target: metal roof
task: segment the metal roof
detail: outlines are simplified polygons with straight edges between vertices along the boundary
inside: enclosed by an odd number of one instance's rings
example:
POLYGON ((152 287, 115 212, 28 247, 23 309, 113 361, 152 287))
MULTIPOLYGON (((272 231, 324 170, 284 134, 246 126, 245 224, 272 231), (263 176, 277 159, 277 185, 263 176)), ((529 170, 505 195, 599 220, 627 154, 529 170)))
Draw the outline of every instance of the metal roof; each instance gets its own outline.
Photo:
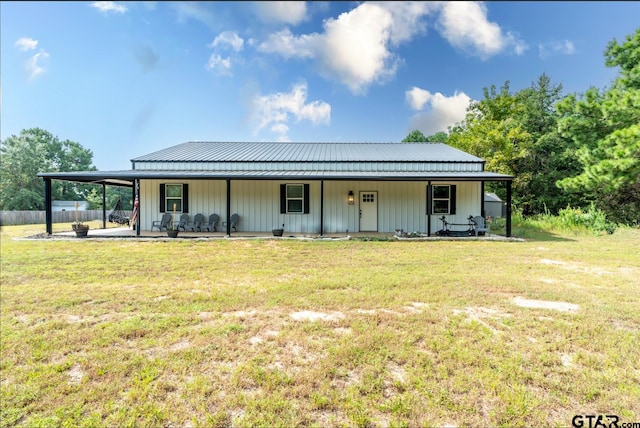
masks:
POLYGON ((371 161, 386 162, 484 162, 482 159, 442 143, 292 143, 270 142, 187 142, 132 159, 132 162, 142 161, 147 162, 366 162, 371 161))

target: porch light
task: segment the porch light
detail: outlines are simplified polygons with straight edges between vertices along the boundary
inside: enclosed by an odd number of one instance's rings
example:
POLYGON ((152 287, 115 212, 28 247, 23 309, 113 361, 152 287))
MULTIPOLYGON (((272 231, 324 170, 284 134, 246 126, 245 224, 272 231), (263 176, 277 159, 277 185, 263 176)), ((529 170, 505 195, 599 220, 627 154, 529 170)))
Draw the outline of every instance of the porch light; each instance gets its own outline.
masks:
POLYGON ((354 195, 353 191, 350 190, 348 193, 348 203, 349 205, 353 205, 354 203, 354 195))

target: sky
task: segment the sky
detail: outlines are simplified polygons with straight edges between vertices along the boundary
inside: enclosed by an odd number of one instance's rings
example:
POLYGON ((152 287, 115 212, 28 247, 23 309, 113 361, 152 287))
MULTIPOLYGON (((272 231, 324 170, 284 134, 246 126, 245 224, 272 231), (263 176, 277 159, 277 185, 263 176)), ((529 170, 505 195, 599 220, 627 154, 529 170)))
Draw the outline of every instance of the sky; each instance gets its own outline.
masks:
POLYGON ((131 159, 187 141, 322 142, 399 142, 415 129, 429 136, 461 121, 470 102, 482 99, 484 88, 508 86, 514 92, 531 86, 544 72, 565 94, 585 92, 589 87, 606 88, 618 74, 618 69, 605 67, 604 49, 614 39, 621 43, 640 26, 640 2, 558 2, 554 1, 428 2, 4 2, 0 2, 0 140, 28 128, 43 128, 61 140, 75 141, 92 151, 94 164, 101 171, 130 170, 131 159))

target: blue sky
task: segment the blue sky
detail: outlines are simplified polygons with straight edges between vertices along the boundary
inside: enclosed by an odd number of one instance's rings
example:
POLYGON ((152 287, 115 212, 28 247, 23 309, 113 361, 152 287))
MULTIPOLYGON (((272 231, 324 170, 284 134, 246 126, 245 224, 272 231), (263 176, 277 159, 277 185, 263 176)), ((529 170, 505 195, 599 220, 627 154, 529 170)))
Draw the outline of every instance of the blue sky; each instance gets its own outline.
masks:
POLYGON ((640 25, 640 2, 181 2, 0 2, 1 54, 1 140, 33 126, 45 129, 61 139, 76 141, 94 152, 94 164, 101 170, 130 169, 130 159, 187 141, 399 142, 414 128, 429 136, 461 120, 470 101, 481 99, 484 86, 501 87, 507 80, 514 92, 529 86, 545 72, 555 84, 562 84, 564 94, 609 86, 618 71, 604 66, 604 48, 613 38, 621 42, 640 25))

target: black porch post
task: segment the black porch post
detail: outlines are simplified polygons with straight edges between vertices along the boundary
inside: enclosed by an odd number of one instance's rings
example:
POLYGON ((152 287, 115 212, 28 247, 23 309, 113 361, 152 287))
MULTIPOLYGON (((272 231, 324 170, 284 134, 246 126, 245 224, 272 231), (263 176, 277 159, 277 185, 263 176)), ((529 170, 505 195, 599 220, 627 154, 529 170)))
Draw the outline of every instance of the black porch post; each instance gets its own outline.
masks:
POLYGON ((427 183, 427 200, 426 204, 427 216, 427 236, 431 237, 431 214, 430 210, 431 204, 430 198, 432 197, 432 190, 431 186, 432 186, 430 179, 427 183))
POLYGON ((486 217, 485 206, 485 196, 484 198, 485 192, 485 182, 483 181, 481 181, 481 211, 480 215, 483 217, 486 217))
POLYGON ((227 228, 226 232, 227 236, 230 236, 231 232, 231 223, 230 219, 231 215, 231 207, 230 205, 231 201, 231 197, 230 193, 231 189, 231 180, 227 178, 226 182, 226 186, 227 190, 226 195, 226 208, 227 228))
POLYGON ((102 190, 103 194, 102 195, 103 215, 103 229, 106 229, 106 186, 103 182, 102 186, 102 190))
POLYGON ((141 211, 140 200, 139 196, 140 188, 140 180, 135 178, 134 183, 133 193, 134 199, 134 205, 136 200, 138 200, 138 205, 137 210, 136 221, 134 226, 136 231, 136 236, 140 238, 141 211))
POLYGON ((511 225, 512 203, 512 183, 511 181, 507 181, 507 196, 506 217, 507 215, 506 222, 506 235, 507 237, 511 237, 511 225))
POLYGON ((321 197, 320 204, 320 236, 322 237, 324 234, 324 184, 324 180, 320 180, 321 188, 321 192, 320 199, 321 197))
POLYGON ((45 186, 45 211, 46 233, 50 235, 52 234, 52 190, 51 179, 44 178, 45 186))

